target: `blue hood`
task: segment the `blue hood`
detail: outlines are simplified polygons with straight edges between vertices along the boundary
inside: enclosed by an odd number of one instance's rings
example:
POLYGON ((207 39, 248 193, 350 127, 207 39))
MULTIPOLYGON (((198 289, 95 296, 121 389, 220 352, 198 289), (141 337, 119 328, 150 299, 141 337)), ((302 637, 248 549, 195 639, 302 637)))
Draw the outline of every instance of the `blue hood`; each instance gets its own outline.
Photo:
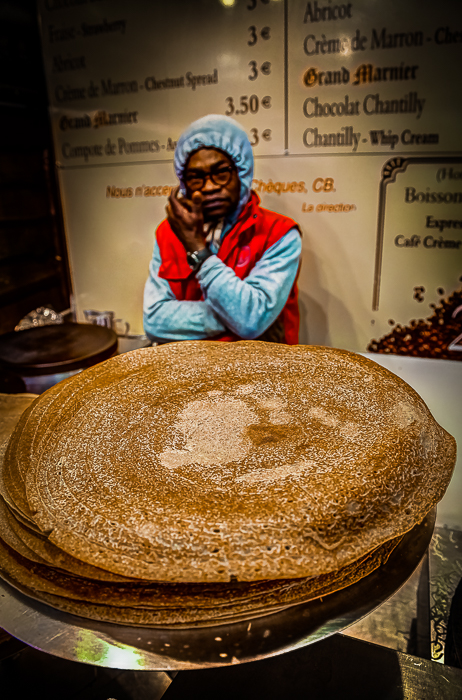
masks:
POLYGON ((226 228, 233 224, 249 199, 253 175, 254 164, 252 148, 245 132, 237 122, 229 117, 218 115, 208 115, 192 123, 181 135, 176 146, 174 157, 174 166, 176 174, 180 182, 181 190, 185 195, 185 186, 183 178, 184 169, 191 153, 203 147, 215 148, 225 152, 231 159, 236 166, 241 185, 239 202, 236 211, 232 213, 231 220, 226 222, 226 228))

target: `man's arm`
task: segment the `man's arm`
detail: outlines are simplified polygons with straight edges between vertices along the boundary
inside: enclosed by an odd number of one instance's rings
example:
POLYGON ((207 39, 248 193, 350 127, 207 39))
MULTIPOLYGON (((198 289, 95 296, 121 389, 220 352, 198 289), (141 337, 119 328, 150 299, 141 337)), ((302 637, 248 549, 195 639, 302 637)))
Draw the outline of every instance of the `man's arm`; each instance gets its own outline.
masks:
POLYGON ((226 331, 226 329, 208 303, 203 301, 177 301, 167 281, 160 278, 158 274, 161 263, 159 248, 156 241, 153 254, 149 269, 149 276, 145 286, 144 297, 143 315, 145 332, 150 339, 156 342, 191 340, 199 340, 213 337, 226 331))
POLYGON ((208 258, 202 265, 197 275, 205 299, 224 325, 243 339, 254 339, 261 335, 278 317, 286 303, 297 274, 301 253, 301 238, 297 229, 292 229, 286 235, 267 250, 244 281, 237 277, 233 270, 215 256, 208 258))

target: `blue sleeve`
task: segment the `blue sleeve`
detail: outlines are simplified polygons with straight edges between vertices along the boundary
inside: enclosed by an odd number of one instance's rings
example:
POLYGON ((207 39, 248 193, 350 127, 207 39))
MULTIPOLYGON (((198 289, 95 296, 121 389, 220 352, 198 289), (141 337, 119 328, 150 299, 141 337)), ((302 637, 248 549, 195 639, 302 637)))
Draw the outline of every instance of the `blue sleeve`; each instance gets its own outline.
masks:
POLYGON ((208 258, 201 267, 197 275, 205 299, 225 326, 244 339, 254 339, 263 333, 278 317, 285 305, 297 275, 301 253, 301 239, 299 231, 294 228, 266 251, 247 277, 243 280, 237 277, 233 270, 215 256, 208 258))
POLYGON ((171 290, 169 283, 158 276, 161 260, 157 241, 154 246, 153 256, 149 268, 149 276, 145 286, 144 294, 143 317, 145 333, 152 340, 157 342, 205 339, 223 333, 226 329, 207 301, 178 301, 171 290))

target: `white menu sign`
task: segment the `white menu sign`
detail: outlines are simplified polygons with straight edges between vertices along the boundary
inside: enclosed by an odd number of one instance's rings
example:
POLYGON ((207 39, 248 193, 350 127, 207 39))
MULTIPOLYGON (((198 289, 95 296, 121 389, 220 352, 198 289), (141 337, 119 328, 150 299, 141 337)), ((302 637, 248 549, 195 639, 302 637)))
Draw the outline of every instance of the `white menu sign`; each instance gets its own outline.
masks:
POLYGON ((254 186, 264 205, 297 219, 303 231, 303 259, 300 277, 301 342, 333 345, 359 351, 369 350, 461 359, 455 340, 462 317, 457 311, 462 302, 462 138, 458 120, 462 107, 462 92, 457 89, 462 48, 461 5, 457 0, 436 4, 424 12, 417 0, 388 3, 282 0, 172 0, 168 3, 110 0, 41 0, 39 4, 44 59, 51 107, 51 120, 78 312, 82 319, 83 308, 110 309, 130 323, 133 332, 142 332, 142 295, 156 227, 163 217, 167 197, 174 183, 173 154, 179 134, 191 121, 211 112, 231 116, 241 123, 252 143, 256 162, 254 186), (416 337, 425 326, 434 328, 425 343, 416 337))

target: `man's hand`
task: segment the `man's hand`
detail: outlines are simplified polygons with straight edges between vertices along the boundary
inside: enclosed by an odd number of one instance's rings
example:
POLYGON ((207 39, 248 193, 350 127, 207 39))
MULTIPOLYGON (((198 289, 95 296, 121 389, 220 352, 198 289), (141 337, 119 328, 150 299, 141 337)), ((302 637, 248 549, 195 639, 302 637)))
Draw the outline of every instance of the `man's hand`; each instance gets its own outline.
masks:
POLYGON ((172 229, 184 246, 186 250, 190 253, 204 249, 206 246, 203 231, 204 222, 202 210, 202 194, 198 191, 193 193, 191 200, 184 198, 178 199, 179 187, 176 187, 170 195, 166 209, 167 215, 167 219, 172 229))

